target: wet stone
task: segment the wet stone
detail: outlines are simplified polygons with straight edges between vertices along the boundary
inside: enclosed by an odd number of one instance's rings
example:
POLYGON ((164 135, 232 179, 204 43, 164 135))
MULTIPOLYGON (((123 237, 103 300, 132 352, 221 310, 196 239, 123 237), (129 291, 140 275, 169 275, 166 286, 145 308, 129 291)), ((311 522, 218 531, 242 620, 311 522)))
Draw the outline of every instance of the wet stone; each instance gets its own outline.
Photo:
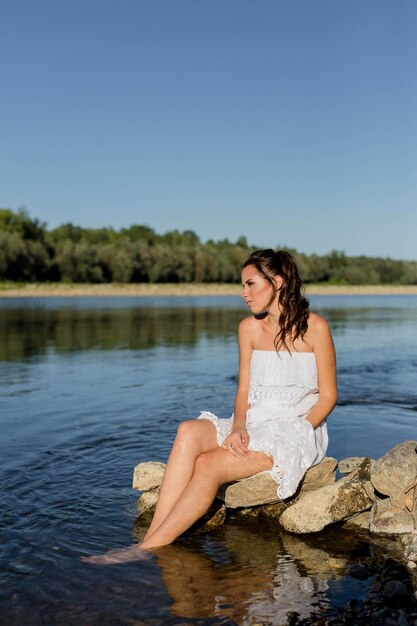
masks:
POLYGON ((356 563, 358 564, 353 564, 349 569, 349 574, 350 576, 361 580, 365 580, 368 576, 368 571, 367 566, 361 563, 356 563))
POLYGON ((403 596, 407 594, 407 589, 405 585, 401 581, 395 580, 391 580, 386 582, 383 588, 383 593, 386 598, 390 598, 403 596))

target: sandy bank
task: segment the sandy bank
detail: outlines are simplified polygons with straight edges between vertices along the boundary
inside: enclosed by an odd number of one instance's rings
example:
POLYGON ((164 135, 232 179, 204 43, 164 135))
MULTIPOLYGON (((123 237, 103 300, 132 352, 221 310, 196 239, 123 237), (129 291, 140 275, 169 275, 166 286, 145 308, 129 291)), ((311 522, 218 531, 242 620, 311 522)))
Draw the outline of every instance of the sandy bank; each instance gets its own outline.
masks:
MULTIPOLYGON (((83 297, 124 296, 133 297, 148 296, 239 296, 241 292, 241 285, 221 284, 73 284, 69 285, 63 284, 43 284, 39 283, 19 286, 13 285, 0 286, 0 298, 57 297, 83 297)), ((337 285, 308 285, 307 290, 307 295, 417 295, 417 285, 397 286, 393 285, 343 286, 337 285)))

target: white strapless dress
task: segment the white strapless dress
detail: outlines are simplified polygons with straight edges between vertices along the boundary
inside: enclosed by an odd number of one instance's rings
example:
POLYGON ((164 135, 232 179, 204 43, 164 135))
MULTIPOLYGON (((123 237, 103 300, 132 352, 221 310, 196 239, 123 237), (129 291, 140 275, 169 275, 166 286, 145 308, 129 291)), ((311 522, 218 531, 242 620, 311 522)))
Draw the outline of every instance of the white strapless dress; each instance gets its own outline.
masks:
MULTIPOLYGON (((247 412, 246 427, 250 438, 249 449, 255 451, 262 451, 273 458, 273 469, 269 472, 278 484, 277 492, 278 498, 285 499, 294 494, 307 469, 321 461, 325 456, 328 444, 328 438, 326 421, 322 422, 315 430, 305 418, 318 399, 318 387, 316 363, 314 353, 298 352, 253 350, 250 369, 250 388, 248 400, 249 406, 247 412)), ((233 417, 224 419, 204 410, 197 419, 208 419, 216 426, 219 447, 230 433, 233 425, 233 417)))

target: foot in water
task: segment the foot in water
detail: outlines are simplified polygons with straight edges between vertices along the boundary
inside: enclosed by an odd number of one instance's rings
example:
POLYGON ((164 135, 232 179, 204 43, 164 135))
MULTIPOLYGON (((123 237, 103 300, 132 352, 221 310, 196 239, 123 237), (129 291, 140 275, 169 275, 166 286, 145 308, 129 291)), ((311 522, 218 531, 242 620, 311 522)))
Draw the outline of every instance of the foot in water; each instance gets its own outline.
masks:
POLYGON ((124 563, 134 561, 147 560, 151 558, 152 556, 150 552, 141 548, 135 544, 127 548, 111 550, 103 555, 91 556, 85 556, 81 557, 81 561, 85 563, 92 564, 108 565, 124 563))

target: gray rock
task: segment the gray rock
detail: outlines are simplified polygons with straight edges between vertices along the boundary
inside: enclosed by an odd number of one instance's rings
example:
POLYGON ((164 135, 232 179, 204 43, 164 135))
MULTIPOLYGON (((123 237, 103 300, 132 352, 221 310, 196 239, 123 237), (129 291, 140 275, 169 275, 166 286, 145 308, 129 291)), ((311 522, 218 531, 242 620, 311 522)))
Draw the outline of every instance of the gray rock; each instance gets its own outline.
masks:
POLYGON ((411 440, 399 444, 390 450, 382 457, 373 463, 371 474, 371 481, 375 489, 379 492, 390 497, 391 504, 400 508, 404 508, 406 501, 406 493, 417 483, 417 441, 411 440))
POLYGON ((369 509, 373 502, 369 497, 365 488, 363 480, 351 480, 347 476, 333 484, 305 494, 294 504, 288 507, 280 517, 279 522, 288 532, 301 533, 317 532, 329 524, 349 518, 354 514, 369 509))
POLYGON ((165 470, 166 464, 158 462, 146 462, 137 465, 134 469, 132 488, 136 490, 144 491, 148 491, 157 487, 160 487, 165 470))
POLYGON ((393 507, 389 498, 383 500, 377 500, 373 505, 371 510, 369 528, 372 533, 389 535, 411 533, 414 529, 413 515, 407 511, 393 507))
POLYGON ((338 465, 338 469, 341 474, 349 474, 357 468, 364 460, 369 457, 349 457, 339 461, 338 465))

